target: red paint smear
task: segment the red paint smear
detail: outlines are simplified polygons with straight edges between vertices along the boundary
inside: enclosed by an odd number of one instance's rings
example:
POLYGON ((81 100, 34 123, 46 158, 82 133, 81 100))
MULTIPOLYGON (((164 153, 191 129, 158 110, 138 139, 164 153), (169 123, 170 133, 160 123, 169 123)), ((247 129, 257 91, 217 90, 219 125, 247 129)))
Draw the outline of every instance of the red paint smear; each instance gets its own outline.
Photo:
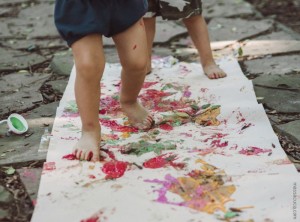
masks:
POLYGON ((72 160, 76 160, 76 156, 73 154, 69 154, 64 156, 63 155, 62 159, 72 160))
POLYGON ((120 105, 118 100, 114 97, 112 96, 108 96, 100 99, 100 107, 104 107, 99 110, 99 114, 107 114, 105 113, 115 114, 121 111, 120 105))
POLYGON ((56 167, 55 162, 45 162, 43 166, 43 170, 46 170, 51 171, 56 169, 56 167))
POLYGON ((119 124, 114 120, 100 119, 101 124, 104 126, 111 128, 111 130, 119 132, 138 132, 138 129, 134 127, 128 126, 124 126, 119 124))
POLYGON ((142 89, 143 88, 148 88, 152 86, 153 85, 157 84, 159 82, 144 82, 142 89))
POLYGON ((113 161, 108 162, 103 165, 102 170, 106 175, 105 179, 115 179, 123 176, 127 168, 128 164, 129 163, 125 162, 113 160, 113 161))
POLYGON ((164 154, 150 159, 143 163, 143 165, 145 168, 149 168, 154 169, 165 167, 166 165, 170 165, 175 168, 179 168, 181 169, 185 167, 185 164, 183 163, 175 163, 172 161, 176 160, 177 155, 174 155, 170 153, 171 154, 164 154))
POLYGON ((96 177, 93 175, 92 175, 87 176, 91 179, 95 179, 96 177))
POLYGON ((160 127, 160 128, 164 130, 169 131, 173 130, 173 126, 172 126, 168 124, 162 124, 158 126, 160 127))
MULTIPOLYGON (((218 133, 211 136, 212 137, 207 138, 204 140, 202 141, 205 142, 209 142, 207 141, 212 140, 216 138, 219 139, 223 138, 229 135, 227 134, 218 133)), ((207 135, 202 133, 201 133, 201 135, 207 135)))
POLYGON ((82 222, 98 222, 99 219, 101 219, 97 216, 93 216, 93 217, 79 221, 82 222))
POLYGON ((104 153, 108 153, 107 154, 111 159, 116 160, 115 156, 113 152, 107 149, 101 149, 101 151, 106 152, 104 153))
POLYGON ((240 123, 245 121, 247 119, 245 119, 240 111, 239 110, 236 117, 238 121, 237 123, 240 123))
POLYGON ((151 109, 154 111, 161 112, 165 112, 170 111, 170 106, 174 110, 182 109, 184 108, 191 107, 185 101, 181 99, 176 101, 166 100, 165 97, 171 96, 173 93, 166 92, 153 89, 148 89, 143 93, 139 96, 139 97, 142 102, 143 105, 149 109, 151 109))

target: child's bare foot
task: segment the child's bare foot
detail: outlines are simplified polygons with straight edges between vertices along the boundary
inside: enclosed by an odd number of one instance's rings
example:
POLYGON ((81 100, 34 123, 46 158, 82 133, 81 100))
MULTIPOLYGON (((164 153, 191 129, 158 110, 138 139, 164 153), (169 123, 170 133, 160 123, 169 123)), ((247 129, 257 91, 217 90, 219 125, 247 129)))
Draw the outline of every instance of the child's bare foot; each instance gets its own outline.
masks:
POLYGON ((129 123, 133 126, 141 130, 147 130, 151 128, 154 124, 154 121, 152 117, 142 105, 137 102, 131 104, 127 103, 122 103, 121 106, 124 113, 128 118, 129 123))
POLYGON ((213 63, 214 64, 207 65, 203 67, 204 72, 206 76, 210 79, 217 79, 226 77, 227 75, 222 69, 217 66, 219 65, 217 65, 213 63))
POLYGON ((83 131, 80 139, 76 144, 73 149, 73 153, 76 157, 76 158, 80 160, 93 161, 99 161, 100 155, 100 150, 99 146, 100 142, 100 130, 97 130, 93 131, 83 131))

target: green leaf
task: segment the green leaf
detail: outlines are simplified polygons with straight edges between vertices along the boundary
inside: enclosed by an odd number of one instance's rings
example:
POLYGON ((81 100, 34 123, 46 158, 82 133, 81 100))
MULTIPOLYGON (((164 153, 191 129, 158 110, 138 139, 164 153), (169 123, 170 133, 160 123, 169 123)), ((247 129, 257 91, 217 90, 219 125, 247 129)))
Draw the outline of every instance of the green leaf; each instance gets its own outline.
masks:
POLYGON ((8 167, 5 171, 5 172, 7 175, 11 175, 15 173, 16 170, 12 167, 8 167))
POLYGON ((241 56, 243 56, 243 51, 242 47, 239 47, 238 51, 238 55, 241 56))

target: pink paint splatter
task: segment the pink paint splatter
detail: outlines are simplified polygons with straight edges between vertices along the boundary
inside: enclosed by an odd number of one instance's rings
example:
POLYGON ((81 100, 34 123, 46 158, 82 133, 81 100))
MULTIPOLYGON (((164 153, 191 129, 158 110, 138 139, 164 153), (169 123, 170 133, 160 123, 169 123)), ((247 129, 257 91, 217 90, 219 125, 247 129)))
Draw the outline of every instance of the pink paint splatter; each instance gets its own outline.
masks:
POLYGON ((186 133, 181 133, 179 134, 187 137, 192 137, 192 134, 186 133))
POLYGON ((273 151, 270 149, 264 149, 256 147, 250 146, 246 149, 243 149, 239 151, 239 154, 248 155, 246 156, 258 155, 262 153, 270 153, 273 151))
POLYGON ((57 169, 56 168, 55 162, 45 162, 43 166, 43 170, 50 171, 57 169))
POLYGON ((73 113, 64 111, 64 112, 61 117, 76 118, 80 116, 78 112, 77 113, 73 113))
POLYGON ((228 145, 228 141, 222 142, 221 142, 220 138, 219 140, 213 140, 211 143, 212 146, 214 147, 221 148, 229 146, 228 145))

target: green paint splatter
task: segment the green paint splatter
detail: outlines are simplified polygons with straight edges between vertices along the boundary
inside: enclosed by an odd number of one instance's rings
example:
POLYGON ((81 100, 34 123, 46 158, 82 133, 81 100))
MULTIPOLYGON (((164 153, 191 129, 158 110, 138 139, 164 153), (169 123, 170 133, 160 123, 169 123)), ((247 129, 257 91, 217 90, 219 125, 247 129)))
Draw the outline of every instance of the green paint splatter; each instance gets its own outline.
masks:
POLYGON ((197 111, 201 108, 199 106, 195 104, 191 104, 190 106, 193 110, 197 111))
POLYGON ((213 110, 218 108, 222 106, 218 105, 214 105, 212 106, 211 107, 212 111, 213 110))
POLYGON ((65 108, 66 113, 67 112, 74 113, 78 113, 78 108, 76 102, 77 101, 69 101, 66 107, 65 108))
POLYGON ((153 152, 157 154, 162 154, 160 153, 164 150, 174 150, 176 149, 176 145, 171 143, 170 141, 167 141, 163 143, 155 143, 155 144, 147 142, 148 141, 140 140, 142 141, 127 144, 123 149, 121 152, 124 154, 130 154, 140 156, 144 154, 149 152, 153 152))
POLYGON ((229 211, 225 213, 224 218, 225 219, 229 219, 239 216, 239 214, 235 212, 229 211))
POLYGON ((26 129, 23 123, 19 119, 15 117, 11 117, 10 120, 14 128, 20 131, 24 131, 26 129))
POLYGON ((206 108, 210 107, 211 104, 205 104, 204 106, 203 104, 201 108, 204 109, 208 109, 206 108))

